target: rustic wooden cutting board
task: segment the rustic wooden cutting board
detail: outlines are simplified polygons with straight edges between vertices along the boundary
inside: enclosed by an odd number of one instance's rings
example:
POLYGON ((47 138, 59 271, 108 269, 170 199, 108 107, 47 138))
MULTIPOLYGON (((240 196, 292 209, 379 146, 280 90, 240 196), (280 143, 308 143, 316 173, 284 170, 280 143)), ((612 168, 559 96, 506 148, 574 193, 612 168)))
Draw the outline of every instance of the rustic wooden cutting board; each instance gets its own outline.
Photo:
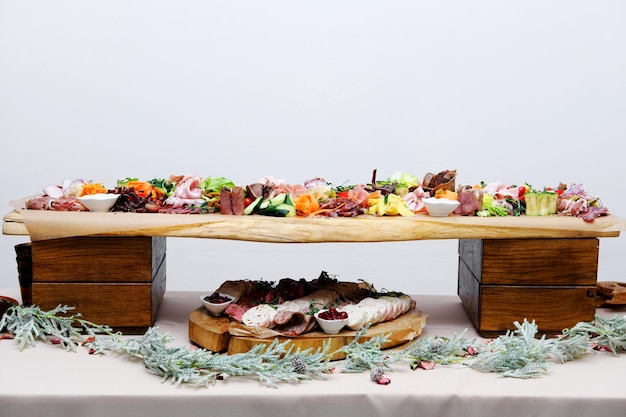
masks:
MULTIPOLYGON (((226 352, 230 354, 243 353, 248 351, 253 347, 259 344, 268 345, 273 342, 274 338, 263 339, 254 337, 240 336, 234 336, 229 333, 230 321, 227 316, 213 317, 203 306, 192 312, 189 316, 189 337, 190 341, 206 349, 216 352, 226 352)), ((415 339, 420 335, 426 321, 427 315, 419 310, 413 309, 392 321, 378 324, 368 329, 367 334, 360 340, 364 340, 381 335, 387 335, 390 340, 383 348, 385 349, 397 346, 415 339)), ((329 335, 319 331, 310 332, 296 338, 278 337, 280 341, 290 340, 299 350, 322 348, 324 343, 330 340, 329 353, 334 352, 354 340, 356 332, 345 329, 335 335, 329 335)), ((343 359, 346 355, 340 354, 334 354, 332 360, 343 359)))

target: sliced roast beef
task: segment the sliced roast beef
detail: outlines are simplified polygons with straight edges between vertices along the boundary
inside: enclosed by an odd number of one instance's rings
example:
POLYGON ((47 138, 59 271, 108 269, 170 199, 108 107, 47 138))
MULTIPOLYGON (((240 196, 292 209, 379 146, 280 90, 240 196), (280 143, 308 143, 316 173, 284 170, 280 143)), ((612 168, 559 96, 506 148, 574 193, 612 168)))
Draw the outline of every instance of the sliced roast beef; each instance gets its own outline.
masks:
POLYGON ((220 191, 220 214, 232 214, 231 195, 230 196, 231 192, 227 187, 223 187, 220 191))
POLYGON ((243 188, 239 186, 234 186, 230 192, 231 210, 233 215, 244 215, 244 202, 245 192, 243 188))

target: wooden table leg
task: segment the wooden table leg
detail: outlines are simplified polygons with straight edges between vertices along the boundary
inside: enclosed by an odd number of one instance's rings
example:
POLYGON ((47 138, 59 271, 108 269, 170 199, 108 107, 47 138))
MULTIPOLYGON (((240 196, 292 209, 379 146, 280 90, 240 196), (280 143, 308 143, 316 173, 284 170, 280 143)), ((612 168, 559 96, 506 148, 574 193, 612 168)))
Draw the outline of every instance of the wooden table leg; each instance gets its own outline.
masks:
POLYGON ((127 333, 142 333, 153 324, 166 287, 166 237, 73 237, 32 242, 32 302, 44 309, 51 309, 60 304, 74 307, 86 320, 124 330, 127 333))
POLYGON ((581 321, 590 321, 594 319, 599 246, 599 240, 595 238, 578 239, 460 239, 459 247, 458 294, 468 315, 481 335, 491 337, 515 329, 514 321, 521 322, 525 319, 536 322, 541 332, 555 334, 581 321))

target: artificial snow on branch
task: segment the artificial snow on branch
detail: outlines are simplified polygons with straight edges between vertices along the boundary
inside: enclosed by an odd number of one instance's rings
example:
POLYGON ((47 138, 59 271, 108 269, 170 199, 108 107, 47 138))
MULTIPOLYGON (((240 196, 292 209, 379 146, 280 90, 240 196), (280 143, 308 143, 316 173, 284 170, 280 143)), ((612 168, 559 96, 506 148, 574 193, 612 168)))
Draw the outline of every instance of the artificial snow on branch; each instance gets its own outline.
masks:
POLYGON ((79 313, 69 314, 74 308, 61 306, 46 312, 35 306, 15 306, 8 309, 0 321, 0 330, 18 343, 20 350, 41 340, 61 345, 68 351, 76 351, 79 346, 85 346, 91 354, 116 353, 131 358, 140 358, 146 369, 162 378, 162 382, 185 383, 202 386, 209 386, 227 378, 243 376, 257 376, 260 381, 273 388, 278 387, 278 383, 291 383, 314 379, 325 380, 334 367, 343 372, 358 373, 369 372, 371 380, 387 385, 390 380, 382 375, 387 371, 393 371, 392 363, 409 362, 412 369, 432 369, 436 365, 463 364, 472 369, 517 378, 535 378, 546 372, 555 359, 562 363, 579 358, 587 353, 605 349, 615 354, 626 349, 626 318, 605 318, 598 316, 591 322, 581 322, 554 338, 538 337, 538 328, 534 321, 514 322, 516 329, 491 341, 481 343, 465 338, 466 330, 451 337, 436 336, 419 338, 400 351, 384 352, 383 348, 389 340, 389 335, 380 335, 366 339, 367 328, 360 329, 352 342, 333 352, 329 352, 330 341, 325 342, 320 349, 297 350, 289 340, 282 342, 276 339, 268 345, 258 344, 247 352, 230 355, 225 355, 192 346, 169 347, 174 338, 167 334, 160 334, 157 327, 150 328, 141 337, 127 337, 105 325, 99 325, 83 319, 79 313), (346 357, 335 366, 329 363, 331 358, 341 353, 346 357))

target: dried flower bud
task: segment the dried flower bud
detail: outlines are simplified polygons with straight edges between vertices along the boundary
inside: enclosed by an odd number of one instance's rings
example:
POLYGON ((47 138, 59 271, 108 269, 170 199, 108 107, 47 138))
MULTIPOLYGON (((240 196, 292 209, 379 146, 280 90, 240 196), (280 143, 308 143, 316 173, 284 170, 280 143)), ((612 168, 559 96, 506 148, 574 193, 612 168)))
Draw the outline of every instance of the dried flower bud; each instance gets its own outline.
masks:
POLYGON ((435 366, 435 362, 424 361, 420 361, 416 366, 425 370, 432 370, 435 366))
POLYGON ((93 336, 89 336, 82 342, 81 346, 84 346, 89 343, 95 342, 96 338, 93 336))

